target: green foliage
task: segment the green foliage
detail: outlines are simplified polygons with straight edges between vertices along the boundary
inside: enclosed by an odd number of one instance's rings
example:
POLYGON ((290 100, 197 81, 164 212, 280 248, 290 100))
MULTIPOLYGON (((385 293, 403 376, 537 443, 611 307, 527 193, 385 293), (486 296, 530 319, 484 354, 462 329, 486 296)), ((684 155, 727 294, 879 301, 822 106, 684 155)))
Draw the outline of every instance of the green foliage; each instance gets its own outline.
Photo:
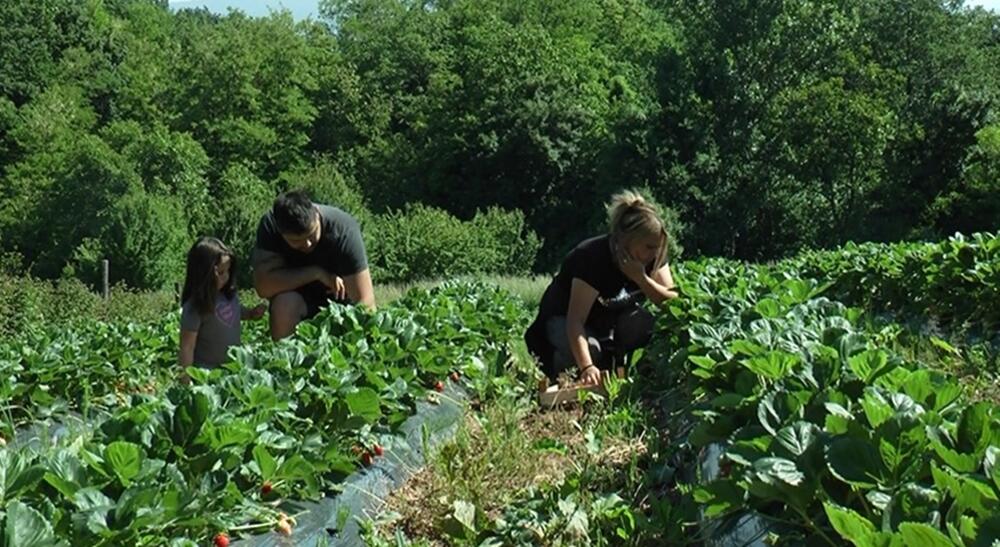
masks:
MULTIPOLYGON (((416 202, 466 220, 494 207, 523 214, 523 223, 545 243, 487 261, 498 270, 551 271, 572 245, 603 230, 602 205, 618 188, 643 187, 677 216, 671 232, 693 254, 767 260, 854 240, 891 240, 997 228, 995 128, 1000 97, 1000 50, 995 39, 997 14, 944 0, 705 2, 686 0, 457 0, 430 4, 403 0, 328 0, 321 4, 322 21, 294 22, 286 12, 260 18, 169 8, 168 3, 137 1, 8 0, 0 10, 0 212, 1 250, 21 252, 32 274, 52 278, 75 256, 91 250, 113 202, 140 187, 153 196, 176 196, 183 206, 190 235, 215 234, 247 253, 251 220, 278 190, 301 185, 356 215, 366 228, 416 202)), ((424 276, 427 258, 408 254, 423 263, 398 268, 424 276)))
POLYGON ((524 216, 520 212, 495 209, 479 212, 470 221, 462 221, 441 210, 417 204, 408 205, 405 209, 379 216, 366 234, 373 276, 382 283, 413 279, 422 279, 491 272, 517 275, 529 272, 540 244, 536 235, 525 225, 524 216))
POLYGON ((186 253, 191 244, 191 236, 185 225, 185 209, 178 198, 147 194, 141 191, 129 194, 119 199, 106 214, 104 227, 99 237, 101 253, 96 255, 92 250, 83 251, 77 256, 81 267, 94 271, 97 256, 106 257, 115 268, 111 277, 113 282, 119 281, 134 287, 166 288, 183 281, 186 253))
POLYGON ((175 545, 185 539, 202 543, 220 530, 273 527, 279 513, 272 499, 313 500, 339 488, 343 478, 362 464, 352 449, 383 441, 391 454, 394 433, 436 381, 457 370, 470 389, 489 384, 503 371, 512 343, 528 316, 507 293, 479 284, 451 284, 432 291, 414 290, 394 305, 372 312, 356 307, 333 306, 299 328, 298 336, 273 345, 262 328, 246 333, 246 344, 231 351, 232 362, 217 370, 191 370, 194 386, 176 385, 176 312, 150 325, 90 323, 71 328, 35 328, 0 343, 0 392, 8 406, 0 432, 11 444, 0 448, 0 472, 7 480, 0 494, 6 508, 7 533, 39 535, 39 545, 54 545, 61 541, 158 546, 175 545), (67 424, 69 437, 49 437, 43 430, 47 419, 67 424), (260 492, 264 479, 273 483, 273 495, 260 492))
POLYGON ((848 247, 839 251, 815 253, 769 266, 748 266, 716 260, 684 263, 676 270, 684 297, 673 301, 659 323, 660 335, 647 353, 663 365, 655 370, 667 383, 683 368, 688 395, 694 402, 687 418, 695 421, 687 441, 697 448, 717 443, 724 448, 719 471, 704 471, 694 495, 709 518, 726 519, 751 511, 765 516, 777 545, 796 544, 812 536, 832 544, 838 535, 858 545, 975 543, 990 533, 991 518, 1000 508, 996 486, 982 477, 992 477, 1000 423, 995 402, 969 403, 956 380, 891 350, 865 320, 862 312, 826 298, 842 294, 862 305, 895 307, 916 314, 951 309, 950 319, 991 319, 995 237, 980 234, 971 243, 958 238, 934 245, 848 247), (956 299, 932 287, 950 283, 956 299))

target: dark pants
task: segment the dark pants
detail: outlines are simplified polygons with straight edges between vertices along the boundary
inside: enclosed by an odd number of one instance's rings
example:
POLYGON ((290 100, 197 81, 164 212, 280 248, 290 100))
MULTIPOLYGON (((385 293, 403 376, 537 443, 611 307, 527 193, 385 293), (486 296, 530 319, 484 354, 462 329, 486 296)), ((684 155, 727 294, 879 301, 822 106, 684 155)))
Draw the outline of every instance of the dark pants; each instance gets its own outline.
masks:
MULTIPOLYGON (((626 358, 632 351, 648 344, 654 327, 654 317, 641 306, 632 306, 617 316, 613 329, 609 332, 600 332, 584 327, 592 361, 598 368, 609 370, 617 366, 624 366, 626 358)), ((549 341, 553 347, 553 365, 556 375, 567 369, 574 370, 577 365, 570 350, 568 337, 566 333, 566 316, 553 316, 546 322, 546 331, 549 341)))

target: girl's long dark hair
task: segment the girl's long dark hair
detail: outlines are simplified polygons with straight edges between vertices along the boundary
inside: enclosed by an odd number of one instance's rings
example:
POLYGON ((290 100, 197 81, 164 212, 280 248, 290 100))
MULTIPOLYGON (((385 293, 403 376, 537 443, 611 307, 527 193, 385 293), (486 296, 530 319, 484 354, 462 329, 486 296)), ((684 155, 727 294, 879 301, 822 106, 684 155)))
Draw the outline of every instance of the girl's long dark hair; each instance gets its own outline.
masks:
POLYGON ((215 306, 215 299, 217 295, 215 269, 227 255, 230 259, 230 275, 226 284, 220 291, 228 298, 233 298, 236 289, 234 281, 237 267, 236 258, 230 249, 220 240, 214 237, 200 237, 188 251, 186 276, 181 298, 182 302, 190 301, 197 311, 202 314, 213 313, 215 306))

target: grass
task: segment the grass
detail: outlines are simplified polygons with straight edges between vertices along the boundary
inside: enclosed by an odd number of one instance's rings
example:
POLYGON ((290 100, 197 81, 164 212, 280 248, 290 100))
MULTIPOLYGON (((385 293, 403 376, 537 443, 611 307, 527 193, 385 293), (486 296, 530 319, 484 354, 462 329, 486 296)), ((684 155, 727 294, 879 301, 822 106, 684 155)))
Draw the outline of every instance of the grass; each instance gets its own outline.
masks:
POLYGON ((928 336, 901 327, 892 334, 891 342, 894 350, 910 360, 918 362, 930 368, 944 372, 956 378, 966 391, 967 395, 974 401, 986 400, 1000 405, 1000 349, 991 342, 987 341, 970 344, 951 344, 939 338, 928 336))
MULTIPOLYGON (((638 459, 646 458, 648 439, 645 434, 649 417, 636 401, 621 398, 615 401, 593 400, 583 404, 544 410, 537 406, 534 385, 525 385, 523 391, 511 391, 467 410, 465 419, 454 439, 440 448, 429 464, 387 499, 387 505, 378 522, 370 524, 376 545, 475 545, 461 534, 462 527, 455 517, 457 504, 475 507, 476 530, 489 530, 511 524, 507 510, 548 496, 583 504, 590 504, 602 494, 620 490, 623 498, 641 478, 636 473, 638 459), (407 538, 402 542, 394 542, 388 538, 407 538)), ((515 347, 515 367, 525 366, 523 348, 515 347)), ((561 506, 554 502, 543 505, 543 510, 558 516, 561 506)))
MULTIPOLYGON (((119 286, 112 287, 109 300, 105 300, 83 283, 75 279, 43 280, 0 273, 0 333, 12 333, 26 322, 62 324, 75 320, 90 321, 95 320, 145 322, 153 321, 179 307, 178 296, 174 290, 138 291, 119 286)), ((547 276, 514 277, 495 276, 464 276, 456 279, 471 281, 480 281, 500 286, 523 300, 528 309, 536 308, 551 278, 547 276)), ((393 302, 415 287, 430 289, 446 280, 438 279, 395 284, 377 284, 374 288, 377 304, 384 305, 393 302)), ((241 289, 241 300, 248 305, 254 305, 261 301, 252 289, 241 289)))
MULTIPOLYGON (((528 309, 536 309, 545 290, 552 277, 539 275, 526 277, 510 276, 484 275, 486 276, 463 276, 454 279, 466 281, 479 281, 497 285, 522 299, 528 309)), ((390 303, 406 294, 410 289, 416 287, 428 289, 438 285, 446 280, 439 279, 393 284, 379 284, 374 287, 376 300, 379 305, 390 303)))

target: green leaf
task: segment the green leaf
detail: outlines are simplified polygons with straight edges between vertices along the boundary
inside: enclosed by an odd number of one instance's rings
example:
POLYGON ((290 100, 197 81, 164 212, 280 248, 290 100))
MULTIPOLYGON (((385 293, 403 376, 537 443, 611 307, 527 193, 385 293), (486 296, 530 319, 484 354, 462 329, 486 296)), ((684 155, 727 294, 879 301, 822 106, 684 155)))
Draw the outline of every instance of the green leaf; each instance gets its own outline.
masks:
POLYGON ((204 393, 191 391, 187 389, 175 388, 167 394, 177 405, 173 415, 173 429, 172 434, 174 442, 179 446, 187 446, 199 435, 211 409, 211 401, 204 393))
POLYGON ((753 468, 755 475, 767 484, 774 484, 777 480, 793 486, 801 485, 805 478, 805 475, 797 469, 795 462, 783 458, 767 457, 754 461, 753 468))
POLYGON ((270 480, 274 475, 277 468, 277 463, 264 445, 257 444, 254 448, 252 452, 254 460, 256 463, 261 474, 261 478, 264 480, 270 480))
POLYGON ((1000 492, 1000 448, 992 446, 987 448, 986 455, 984 458, 984 470, 987 476, 991 478, 998 492, 1000 492))
POLYGON ((711 518, 741 507, 745 503, 744 492, 733 480, 717 480, 699 487, 694 491, 693 496, 696 502, 705 505, 705 516, 711 518))
POLYGON ((476 516, 476 508, 474 504, 463 500, 457 500, 452 504, 453 508, 453 516, 467 531, 475 533, 476 529, 475 514, 476 516))
POLYGON ((743 339, 739 339, 732 342, 729 347, 730 351, 736 354, 742 355, 750 357, 762 354, 766 352, 766 348, 749 340, 743 339))
POLYGON ((540 452, 564 455, 568 452, 568 447, 561 441, 550 438, 544 438, 536 441, 532 446, 533 449, 540 452))
POLYGON ((113 472, 117 475, 123 486, 128 487, 133 479, 138 475, 142 467, 143 456, 141 447, 135 444, 123 441, 116 441, 106 447, 104 455, 105 460, 113 472))
POLYGON ((990 426, 990 416, 993 405, 986 402, 979 402, 965 407, 959 420, 957 432, 957 451, 964 453, 981 453, 991 441, 990 426))
POLYGON ((763 318, 779 318, 782 314, 782 306, 775 300, 766 298, 758 302, 754 308, 763 318))
POLYGON ((934 336, 930 336, 929 339, 932 344, 942 350, 953 355, 961 357, 960 351, 945 341, 939 338, 934 336))
POLYGON ((931 439, 930 443, 941 460, 949 466, 957 471, 964 473, 973 473, 979 468, 979 461, 977 457, 971 454, 962 454, 945 446, 939 441, 931 439))
POLYGON ((766 354, 752 357, 739 361, 739 363, 757 375, 773 380, 777 380, 785 377, 793 367, 801 362, 801 358, 798 355, 781 351, 771 351, 766 354))
POLYGON ((4 547, 61 547, 68 546, 67 541, 57 540, 51 525, 41 513, 19 501, 15 501, 7 506, 4 527, 4 547))
POLYGON ((872 536, 876 533, 875 525, 851 509, 838 506, 825 501, 824 508, 832 526, 841 536, 859 547, 866 547, 870 545, 872 536))
POLYGON ((909 547, 954 547, 953 542, 944 534, 938 530, 926 524, 920 523, 905 522, 899 525, 899 531, 903 538, 904 543, 909 547))
POLYGON ((878 349, 866 350, 852 356, 848 360, 848 366, 857 377, 866 383, 871 383, 873 379, 888 367, 889 357, 885 351, 878 349))
POLYGON ((378 394, 370 388, 362 388, 354 392, 348 393, 345 397, 346 402, 351 413, 361 418, 368 423, 373 423, 378 421, 382 415, 378 394))
POLYGON ((856 486, 875 487, 885 475, 884 467, 875 448, 870 444, 862 440, 848 437, 841 437, 834 440, 827 449, 826 460, 829 468, 834 476, 843 481, 856 486))
POLYGON ((802 421, 798 421, 792 425, 781 429, 778 433, 777 438, 780 444, 795 456, 801 456, 809 449, 816 440, 816 436, 819 430, 814 424, 802 421))
POLYGON ((714 368, 717 363, 713 358, 706 356, 694 355, 687 357, 692 363, 699 367, 703 369, 710 370, 714 368))
POLYGON ((877 428, 884 423, 894 415, 894 409, 883 399, 881 395, 872 388, 867 388, 861 401, 861 405, 872 428, 877 428))

